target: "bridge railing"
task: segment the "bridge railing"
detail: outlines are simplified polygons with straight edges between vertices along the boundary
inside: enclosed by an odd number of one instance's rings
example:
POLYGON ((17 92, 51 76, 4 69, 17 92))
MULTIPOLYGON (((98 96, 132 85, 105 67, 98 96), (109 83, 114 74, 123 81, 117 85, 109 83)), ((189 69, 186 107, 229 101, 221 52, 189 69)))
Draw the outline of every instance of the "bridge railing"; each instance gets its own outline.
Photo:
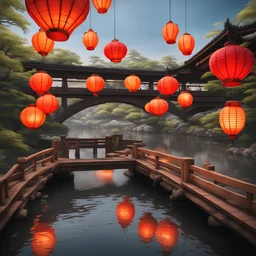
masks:
POLYGON ((21 181, 25 181, 25 175, 30 172, 37 171, 39 166, 44 166, 49 162, 54 162, 59 159, 58 158, 58 141, 54 140, 52 143, 52 147, 41 151, 27 157, 21 157, 17 159, 17 164, 13 165, 9 171, 4 175, 0 177, 0 205, 4 205, 6 201, 6 200, 9 196, 8 191, 10 189, 16 184, 21 181))

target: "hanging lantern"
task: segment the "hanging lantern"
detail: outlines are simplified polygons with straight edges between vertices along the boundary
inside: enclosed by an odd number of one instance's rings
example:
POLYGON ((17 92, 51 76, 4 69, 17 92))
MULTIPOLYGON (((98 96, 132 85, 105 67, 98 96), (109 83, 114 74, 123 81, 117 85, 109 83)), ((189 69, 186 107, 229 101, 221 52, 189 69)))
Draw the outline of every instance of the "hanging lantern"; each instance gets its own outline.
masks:
POLYGON ((150 242, 153 238, 154 238, 157 227, 157 222, 153 216, 152 217, 151 213, 145 213, 140 219, 138 226, 138 234, 143 242, 146 243, 150 242))
POLYGON ((174 44, 176 43, 176 39, 178 35, 179 31, 178 25, 176 24, 171 21, 170 21, 163 27, 162 31, 162 35, 167 44, 174 44))
POLYGON ((41 29, 39 29, 39 32, 35 33, 32 37, 32 45, 35 50, 42 56, 46 56, 53 50, 55 42, 47 37, 45 32, 41 29))
POLYGON ((161 245, 164 251, 167 252, 171 251, 175 246, 178 240, 178 229, 176 225, 174 223, 167 219, 163 220, 161 220, 158 224, 156 232, 156 236, 157 240, 161 245))
POLYGON ((83 23, 87 16, 90 8, 89 0, 63 0, 53 1, 31 0, 25 0, 26 9, 28 13, 31 17, 42 30, 46 32, 47 37, 55 41, 64 41, 68 40, 73 31, 80 25, 83 23))
POLYGON ((179 39, 178 41, 178 45, 179 49, 182 53, 182 54, 188 56, 186 55, 191 55, 192 52, 195 46, 195 41, 193 37, 193 36, 188 33, 184 33, 179 39))
POLYGON ((111 5, 112 1, 113 0, 92 0, 92 2, 95 8, 98 12, 99 14, 103 14, 107 13, 107 12, 111 5))
POLYGON ((28 128, 32 129, 36 129, 40 127, 45 121, 46 117, 45 113, 43 112, 38 108, 34 105, 29 105, 29 106, 22 110, 20 114, 20 119, 23 124, 24 125, 28 128))
POLYGON ((209 60, 209 66, 212 73, 219 79, 223 82, 222 85, 228 87, 233 87, 241 85, 241 81, 250 73, 253 67, 254 63, 254 54, 248 49, 244 47, 228 42, 224 47, 214 52, 211 56, 209 60))
POLYGON ((45 256, 50 255, 50 254, 54 249, 54 247, 56 243, 56 237, 54 229, 46 223, 38 223, 33 232, 33 239, 31 245, 32 250, 34 255, 39 256, 45 256))
POLYGON ((133 74, 131 74, 131 75, 125 78, 124 82, 125 86, 129 91, 130 92, 137 92, 140 87, 141 83, 141 81, 139 77, 133 74))
POLYGON ((128 227, 131 223, 135 215, 135 208, 133 204, 130 201, 129 197, 125 197, 123 201, 124 202, 119 203, 116 208, 116 215, 118 222, 121 226, 123 228, 124 228, 128 227))
POLYGON ((100 171, 96 171, 96 177, 101 181, 107 184, 112 182, 113 181, 114 171, 112 170, 98 170, 100 171))
POLYGON ((53 81, 51 77, 44 71, 39 71, 30 77, 29 82, 31 89, 33 89, 37 94, 41 95, 45 93, 51 88, 53 81))
POLYGON ((146 104, 145 107, 145 111, 149 113, 150 114, 152 114, 150 107, 150 102, 146 104))
POLYGON ((48 115, 54 112, 58 109, 58 103, 59 105, 57 98, 53 95, 49 93, 46 94, 38 98, 36 102, 36 106, 47 115, 48 115))
POLYGON ((190 93, 186 91, 182 91, 178 97, 178 99, 177 99, 180 106, 185 109, 192 105, 193 101, 193 97, 190 93))
POLYGON ((168 96, 174 93, 178 90, 179 84, 177 80, 171 76, 167 75, 159 80, 157 84, 157 88, 160 93, 166 95, 164 96, 168 96))
POLYGON ((157 116, 161 116, 166 113, 169 107, 168 103, 164 100, 159 97, 154 98, 156 99, 151 100, 149 104, 150 104, 150 108, 151 112, 157 116))
POLYGON ((100 92, 104 87, 104 79, 102 78, 97 74, 93 74, 93 75, 89 77, 86 81, 86 86, 88 90, 92 92, 95 97, 98 96, 98 92, 100 92))
POLYGON ((85 32, 82 39, 83 43, 86 48, 86 49, 91 51, 95 49, 98 44, 99 40, 98 36, 96 32, 93 31, 95 30, 89 29, 88 32, 85 32))
POLYGON ((246 121, 246 115, 241 103, 237 101, 227 101, 224 108, 220 111, 219 118, 219 122, 223 132, 227 134, 231 140, 235 140, 236 139, 238 134, 242 131, 245 125, 246 121))
POLYGON ((121 60, 125 57, 127 53, 127 49, 126 45, 116 39, 114 39, 104 47, 104 53, 107 58, 112 62, 116 63, 121 62, 121 60))

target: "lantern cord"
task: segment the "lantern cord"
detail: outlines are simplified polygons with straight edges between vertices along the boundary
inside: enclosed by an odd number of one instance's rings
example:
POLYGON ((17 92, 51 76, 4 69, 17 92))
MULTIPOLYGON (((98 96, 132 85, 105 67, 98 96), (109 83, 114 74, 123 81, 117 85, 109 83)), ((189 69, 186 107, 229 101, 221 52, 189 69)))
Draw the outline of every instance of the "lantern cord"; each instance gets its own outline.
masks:
POLYGON ((114 40, 116 37, 116 26, 115 25, 116 17, 115 8, 116 10, 115 4, 115 0, 114 1, 114 40))
POLYGON ((185 0, 185 34, 187 31, 187 27, 186 29, 187 25, 186 22, 187 24, 187 16, 186 18, 187 11, 187 0, 185 0))
POLYGON ((91 12, 92 8, 90 8, 89 19, 89 29, 91 29, 91 12))
POLYGON ((172 0, 169 0, 169 21, 171 21, 171 8, 172 0))

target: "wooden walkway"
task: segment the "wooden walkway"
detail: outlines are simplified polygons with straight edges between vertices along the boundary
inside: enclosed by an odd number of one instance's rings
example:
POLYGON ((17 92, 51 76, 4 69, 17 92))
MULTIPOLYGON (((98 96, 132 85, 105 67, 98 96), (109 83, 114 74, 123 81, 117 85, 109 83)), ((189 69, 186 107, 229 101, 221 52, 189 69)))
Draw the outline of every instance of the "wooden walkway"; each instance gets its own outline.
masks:
MULTIPOLYGON (((73 171, 95 170, 104 169, 129 169, 131 174, 137 171, 148 177, 155 181, 157 180, 163 188, 171 193, 170 199, 175 200, 181 197, 185 197, 193 202, 209 214, 209 217, 238 233, 251 243, 256 245, 256 202, 252 199, 256 192, 256 185, 241 181, 218 173, 214 171, 196 166, 192 158, 178 157, 163 153, 143 148, 143 143, 139 142, 131 143, 131 141, 125 141, 126 150, 121 150, 120 143, 118 147, 112 147, 113 157, 86 159, 69 159, 68 155, 63 158, 59 158, 59 144, 62 145, 62 152, 68 154, 69 149, 78 144, 71 142, 71 147, 66 143, 61 142, 54 140, 51 148, 47 149, 25 158, 19 158, 18 163, 11 168, 4 176, 0 177, 0 233, 12 217, 18 214, 20 210, 24 208, 30 197, 34 195, 43 188, 48 179, 60 171, 68 172, 73 171)), ((115 145, 108 142, 109 138, 106 138, 105 145, 115 145)), ((95 143, 90 140, 91 146, 95 148, 95 143)), ((85 147, 87 147, 84 139, 82 139, 85 147)), ((105 150, 110 152, 110 148, 105 150)), ((103 143, 101 138, 100 144, 103 143)))

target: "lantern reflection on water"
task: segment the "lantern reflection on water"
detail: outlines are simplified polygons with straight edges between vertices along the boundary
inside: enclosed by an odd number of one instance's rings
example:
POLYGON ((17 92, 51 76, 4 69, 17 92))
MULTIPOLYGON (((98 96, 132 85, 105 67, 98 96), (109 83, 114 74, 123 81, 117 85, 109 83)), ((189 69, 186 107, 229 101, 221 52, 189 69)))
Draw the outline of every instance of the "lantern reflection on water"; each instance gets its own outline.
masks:
POLYGON ((34 255, 37 256, 48 256, 53 250, 56 243, 56 237, 54 229, 47 223, 36 223, 34 227, 33 229, 32 227, 33 238, 31 246, 34 255))
POLYGON ((172 222, 168 219, 164 219, 159 222, 157 227, 156 234, 157 241, 160 243, 164 251, 167 252, 171 251, 175 246, 178 241, 178 227, 172 222))
POLYGON ((96 171, 96 177, 101 181, 105 183, 111 183, 113 181, 114 171, 112 170, 98 170, 100 171, 96 171))
POLYGON ((138 234, 140 237, 142 242, 147 243, 151 241, 154 238, 157 227, 157 222, 150 212, 146 212, 140 219, 140 221, 138 225, 138 234))
POLYGON ((121 226, 123 228, 124 228, 128 227, 131 223, 135 215, 135 207, 133 203, 130 200, 128 196, 126 196, 123 200, 123 202, 119 203, 116 208, 116 215, 118 222, 121 226))

